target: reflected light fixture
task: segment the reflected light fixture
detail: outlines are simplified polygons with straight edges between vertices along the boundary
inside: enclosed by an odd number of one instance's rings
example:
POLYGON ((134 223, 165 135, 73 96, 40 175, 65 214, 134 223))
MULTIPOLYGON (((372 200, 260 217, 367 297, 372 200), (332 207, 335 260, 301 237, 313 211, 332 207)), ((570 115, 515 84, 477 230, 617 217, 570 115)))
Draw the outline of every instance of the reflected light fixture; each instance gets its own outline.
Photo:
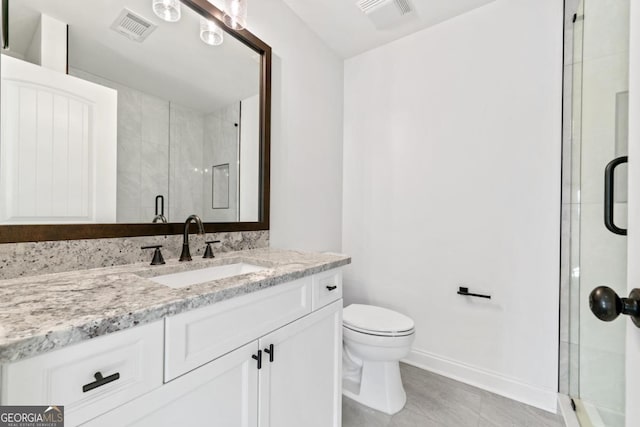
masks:
POLYGON ((180 0, 153 0, 153 10, 156 15, 160 18, 168 22, 175 22, 179 21, 181 17, 180 0))
POLYGON ((246 27, 247 9, 247 0, 225 0, 225 4, 223 18, 223 23, 230 28, 237 30, 241 30, 246 27))
POLYGON ((222 44, 223 40, 223 31, 214 21, 201 17, 200 20, 200 37, 203 42, 209 45, 216 46, 222 44))

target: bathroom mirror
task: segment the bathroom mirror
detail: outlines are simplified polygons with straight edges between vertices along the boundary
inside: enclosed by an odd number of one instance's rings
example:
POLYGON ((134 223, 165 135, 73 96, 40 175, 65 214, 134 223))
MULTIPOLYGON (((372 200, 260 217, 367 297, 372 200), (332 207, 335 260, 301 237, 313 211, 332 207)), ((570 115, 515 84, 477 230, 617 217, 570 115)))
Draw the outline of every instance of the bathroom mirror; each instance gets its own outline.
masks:
POLYGON ((183 220, 193 212, 201 217, 208 231, 233 231, 269 229, 269 125, 271 48, 246 30, 230 30, 222 24, 222 12, 205 0, 183 0, 169 23, 154 12, 154 0, 9 0, 9 49, 2 49, 2 68, 0 162, 0 242, 72 239, 181 233, 183 220))

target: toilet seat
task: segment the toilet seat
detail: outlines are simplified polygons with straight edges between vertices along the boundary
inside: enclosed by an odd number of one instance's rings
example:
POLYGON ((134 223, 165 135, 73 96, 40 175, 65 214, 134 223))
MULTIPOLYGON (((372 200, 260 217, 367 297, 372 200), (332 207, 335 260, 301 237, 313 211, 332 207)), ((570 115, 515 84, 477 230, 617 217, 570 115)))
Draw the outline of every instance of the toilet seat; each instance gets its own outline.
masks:
POLYGON ((381 337, 399 337, 411 335, 415 332, 414 328, 408 331, 396 332, 392 332, 388 333, 377 331, 372 331, 361 329, 356 328, 345 325, 343 327, 357 333, 374 336, 381 337))
POLYGON ((355 332, 370 335, 385 337, 394 337, 405 336, 413 334, 415 325, 412 319, 406 316, 391 310, 376 306, 357 304, 353 304, 343 309, 343 326, 355 332))

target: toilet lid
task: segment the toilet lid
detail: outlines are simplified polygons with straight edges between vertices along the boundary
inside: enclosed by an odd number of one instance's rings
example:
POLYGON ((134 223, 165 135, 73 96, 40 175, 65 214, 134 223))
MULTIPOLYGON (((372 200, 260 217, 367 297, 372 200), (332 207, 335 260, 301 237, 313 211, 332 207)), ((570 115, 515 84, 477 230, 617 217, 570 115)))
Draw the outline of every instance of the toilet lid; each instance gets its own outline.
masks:
POLYGON ((398 334, 413 330, 414 326, 413 320, 407 316, 391 310, 376 306, 356 304, 352 304, 343 309, 343 324, 348 328, 374 334, 398 334))

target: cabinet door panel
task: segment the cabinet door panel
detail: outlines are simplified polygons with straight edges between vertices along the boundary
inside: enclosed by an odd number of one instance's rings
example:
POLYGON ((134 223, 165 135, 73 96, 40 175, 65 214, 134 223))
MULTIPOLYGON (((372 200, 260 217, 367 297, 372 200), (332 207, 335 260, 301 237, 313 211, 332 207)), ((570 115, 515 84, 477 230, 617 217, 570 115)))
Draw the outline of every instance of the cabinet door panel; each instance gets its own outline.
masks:
POLYGON ((255 427, 257 423, 258 389, 258 372, 255 361, 251 356, 258 351, 255 341, 166 384, 162 387, 85 424, 88 427, 111 427, 116 426, 139 427, 164 427, 187 426, 210 427, 255 427))
POLYGON ((165 381, 169 381, 230 351, 303 316, 311 312, 311 302, 310 289, 311 277, 306 277, 291 282, 272 287, 256 293, 229 299, 212 305, 166 318, 166 338, 165 381))
POLYGON ((74 426, 117 407, 162 385, 163 349, 163 322, 158 321, 152 323, 99 337, 37 356, 2 366, 2 389, 0 403, 4 405, 48 405, 53 403, 65 406, 66 426, 74 426), (120 376, 113 381, 85 392, 83 386, 97 381, 94 376, 98 371, 106 377, 116 374, 120 376))
POLYGON ((259 402, 259 427, 340 427, 341 421, 342 299, 323 308, 260 339, 260 347, 263 351, 273 345, 274 362, 269 362, 269 355, 263 352, 263 368, 259 372, 260 397, 259 402))

